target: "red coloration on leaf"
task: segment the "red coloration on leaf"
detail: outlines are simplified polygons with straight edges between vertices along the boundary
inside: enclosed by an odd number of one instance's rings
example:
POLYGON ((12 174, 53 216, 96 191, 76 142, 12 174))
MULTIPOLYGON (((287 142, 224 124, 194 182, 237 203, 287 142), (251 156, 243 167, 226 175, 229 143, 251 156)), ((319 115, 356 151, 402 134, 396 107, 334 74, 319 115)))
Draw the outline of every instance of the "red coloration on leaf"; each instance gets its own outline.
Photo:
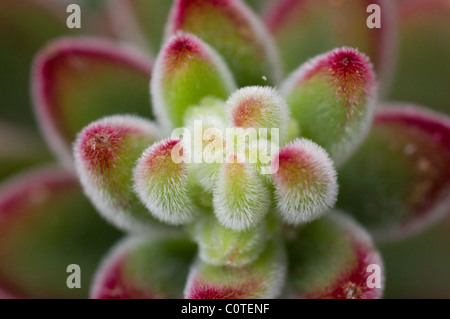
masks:
POLYGON ((201 280, 197 280, 192 284, 192 288, 188 294, 187 299, 242 299, 251 298, 251 293, 259 286, 254 280, 250 280, 244 283, 231 285, 214 284, 206 283, 201 282, 201 280))
MULTIPOLYGON (((29 210, 31 206, 36 206, 48 200, 48 196, 55 196, 60 192, 78 188, 79 186, 77 179, 73 175, 66 171, 59 168, 51 168, 30 173, 26 173, 2 185, 2 190, 0 194, 0 235, 7 237, 7 230, 11 227, 11 223, 19 221, 23 222, 25 218, 29 217, 29 210)), ((0 277, 0 298, 28 298, 27 294, 15 287, 14 281, 6 277, 0 277)), ((0 256, 5 248, 1 246, 5 243, 0 240, 0 256)))
MULTIPOLYGON (((146 167, 146 173, 160 173, 166 171, 168 169, 172 171, 175 170, 179 173, 181 172, 183 168, 182 163, 178 164, 172 161, 172 149, 182 141, 175 139, 168 139, 162 143, 155 148, 151 150, 151 153, 145 155, 146 157, 145 161, 146 167)), ((183 150, 181 147, 180 151, 179 156, 183 156, 183 150)))
POLYGON ((313 176, 315 169, 311 155, 305 152, 305 151, 294 146, 286 146, 279 151, 278 156, 275 156, 273 166, 278 167, 278 171, 273 175, 278 184, 293 187, 303 182, 307 187, 308 182, 317 178, 313 176), (300 174, 303 178, 298 178, 300 174))
POLYGON ((139 134, 138 130, 133 131, 133 129, 129 127, 116 127, 100 124, 89 129, 83 136, 80 146, 80 151, 83 162, 88 163, 87 168, 95 175, 102 175, 114 165, 114 161, 118 158, 118 154, 121 150, 123 145, 124 139, 128 134, 139 134))
POLYGON ((353 239, 353 245, 356 257, 356 258, 352 266, 347 267, 348 270, 340 275, 338 280, 322 291, 318 293, 314 293, 304 296, 305 298, 312 299, 376 299, 380 297, 381 293, 381 289, 369 288, 367 284, 367 279, 372 273, 367 271, 367 267, 372 264, 383 266, 378 254, 373 253, 373 248, 366 243, 361 243, 353 239))
POLYGON ((59 191, 65 191, 69 188, 75 188, 79 185, 75 177, 66 171, 59 169, 54 170, 47 169, 32 174, 17 178, 12 182, 3 186, 4 192, 0 196, 0 234, 2 227, 6 227, 8 221, 14 220, 18 218, 18 214, 27 213, 27 207, 31 204, 36 205, 37 203, 45 201, 50 191, 53 194, 59 191), (39 189, 42 191, 35 191, 39 189))
POLYGON ((320 73, 328 77, 331 81, 336 93, 345 104, 350 107, 359 103, 362 98, 369 93, 374 84, 374 73, 368 58, 354 49, 345 47, 340 49, 334 50, 329 54, 321 56, 312 62, 312 68, 305 73, 297 82, 301 83, 320 73))
POLYGON ((91 298, 100 299, 157 299, 157 296, 144 289, 142 289, 133 283, 129 283, 125 277, 125 273, 124 265, 128 258, 126 253, 115 258, 115 260, 108 265, 108 268, 102 270, 102 277, 97 280, 96 285, 96 292, 95 290, 91 298))
POLYGON ((262 100, 255 98, 249 98, 245 100, 238 106, 233 110, 232 118, 233 122, 232 124, 236 127, 240 127, 245 128, 253 127, 258 124, 257 120, 261 114, 261 109, 263 106, 262 100))
POLYGON ((206 62, 210 62, 210 57, 206 54, 205 50, 194 36, 186 34, 180 34, 173 39, 167 46, 164 53, 165 59, 164 63, 167 71, 171 73, 180 70, 183 66, 187 65, 187 62, 194 59, 200 59, 206 62))
MULTIPOLYGON (((417 134, 428 137, 434 143, 441 146, 442 150, 446 151, 445 154, 440 154, 438 160, 442 160, 445 156, 450 160, 450 120, 446 117, 422 108, 397 105, 396 106, 383 108, 376 114, 374 125, 377 126, 384 125, 393 126, 399 126, 399 130, 409 131, 415 130, 417 134)), ((416 216, 427 215, 431 209, 436 206, 436 203, 441 203, 443 209, 437 206, 435 214, 429 214, 430 222, 440 217, 449 210, 445 208, 450 202, 447 198, 450 187, 450 167, 448 164, 445 170, 435 171, 433 163, 433 158, 431 155, 429 159, 419 160, 417 170, 415 173, 420 175, 423 181, 434 180, 434 183, 428 182, 427 192, 422 196, 419 204, 415 208, 411 208, 415 213, 416 216)), ((405 227, 414 227, 414 224, 410 225, 406 224, 405 227)))
POLYGON ((375 125, 380 125, 392 123, 395 124, 400 124, 422 130, 435 140, 439 144, 441 144, 445 147, 450 150, 450 120, 446 117, 441 116, 437 113, 421 108, 397 105, 394 107, 389 107, 381 109, 376 115, 374 122, 375 125))
POLYGON ((65 69, 78 68, 83 68, 83 60, 88 59, 92 61, 98 61, 102 63, 106 61, 121 65, 127 68, 133 68, 136 72, 140 73, 144 76, 150 78, 152 67, 148 58, 133 50, 104 40, 92 38, 71 39, 67 38, 52 43, 37 55, 34 62, 32 80, 33 101, 34 101, 36 115, 40 119, 39 123, 44 134, 58 155, 61 156, 65 164, 71 163, 71 159, 67 158, 64 150, 72 141, 71 133, 67 129, 67 123, 63 123, 63 118, 62 110, 59 109, 57 93, 59 89, 58 84, 58 78, 65 69))

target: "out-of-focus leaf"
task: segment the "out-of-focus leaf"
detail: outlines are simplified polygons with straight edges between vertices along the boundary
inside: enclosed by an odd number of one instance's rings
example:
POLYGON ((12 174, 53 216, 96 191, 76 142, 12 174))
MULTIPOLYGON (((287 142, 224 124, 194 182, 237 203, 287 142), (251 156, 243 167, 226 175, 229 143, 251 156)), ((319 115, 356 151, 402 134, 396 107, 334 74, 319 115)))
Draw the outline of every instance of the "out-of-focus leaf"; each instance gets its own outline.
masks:
POLYGON ((119 236, 119 232, 107 225, 98 215, 84 196, 76 179, 73 175, 59 168, 48 168, 30 172, 3 183, 0 187, 0 295, 25 298, 84 298, 88 296, 88 289, 94 272, 102 256, 119 236), (67 267, 72 264, 79 265, 81 270, 81 289, 69 289, 65 281, 72 274, 67 272, 67 267))
POLYGON ((444 115, 409 105, 389 104, 377 112, 373 127, 367 139, 359 150, 339 172, 340 191, 337 205, 356 218, 380 239, 404 236, 422 229, 450 210, 450 119, 444 115))

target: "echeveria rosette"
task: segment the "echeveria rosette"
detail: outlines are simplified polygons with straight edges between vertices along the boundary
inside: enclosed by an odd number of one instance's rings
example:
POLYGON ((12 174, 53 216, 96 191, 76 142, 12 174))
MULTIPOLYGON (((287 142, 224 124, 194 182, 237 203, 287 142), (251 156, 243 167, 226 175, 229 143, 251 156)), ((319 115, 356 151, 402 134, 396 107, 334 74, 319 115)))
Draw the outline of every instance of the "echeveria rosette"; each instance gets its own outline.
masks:
MULTIPOLYGON (((367 287, 367 266, 372 263, 380 266, 382 279, 385 275, 382 262, 367 232, 349 217, 333 210, 339 186, 340 198, 351 195, 357 182, 351 174, 343 188, 336 178, 335 163, 344 173, 348 159, 370 171, 357 149, 367 135, 369 148, 377 131, 378 117, 370 131, 376 103, 377 83, 370 59, 356 49, 345 47, 323 54, 298 67, 306 58, 292 64, 290 70, 297 68, 284 83, 280 82, 280 66, 274 44, 282 39, 269 27, 275 37, 274 42, 255 13, 240 0, 176 0, 173 4, 163 44, 153 66, 146 55, 117 44, 97 39, 63 39, 51 44, 37 56, 33 81, 36 113, 47 140, 67 167, 73 169, 74 161, 85 192, 104 217, 129 233, 129 238, 120 243, 105 257, 92 284, 91 298, 110 298, 379 298, 383 288, 367 287), (170 129, 181 125, 191 131, 197 119, 204 120, 202 127, 235 128, 242 135, 249 129, 273 127, 280 130, 280 144, 265 146, 274 153, 261 155, 256 144, 231 143, 245 152, 225 154, 222 163, 193 163, 186 160, 191 156, 186 137, 166 137, 170 129), (183 225, 175 233, 160 224, 183 225), (150 221, 152 227, 143 231, 143 220, 150 221), (148 80, 151 84, 151 107, 148 102, 148 80), (254 156, 257 163, 239 162, 254 156), (263 164, 268 164, 269 174, 262 174, 263 164), (260 86, 281 84, 280 89, 260 86), (179 162, 173 159, 175 149, 179 162)), ((426 159, 442 171, 449 145, 441 141, 448 120, 418 112, 415 122, 423 123, 412 129, 408 125, 398 128, 399 144, 412 140, 428 151, 426 159), (421 133, 426 119, 430 120, 433 134, 421 133)), ((382 87, 386 85, 392 47, 384 29, 354 33, 344 25, 339 31, 348 30, 346 39, 314 53, 319 53, 343 45, 357 46, 372 58, 382 87)), ((422 226, 439 215, 434 208, 446 209, 446 173, 439 177, 418 175, 419 184, 412 187, 416 205, 429 208, 406 216, 407 223, 422 226)), ((157 53, 160 40, 152 41, 154 30, 146 19, 154 14, 142 0, 123 1, 126 41, 143 44, 148 41, 151 52, 157 53)), ((324 2, 306 13, 325 12, 335 5, 340 6, 335 16, 345 17, 358 10, 353 1, 324 2)), ((273 13, 298 17, 297 1, 274 1, 274 7, 283 4, 273 13)), ((6 280, 16 265, 4 264, 6 276, 2 277, 0 287, 26 287, 27 278, 22 277, 12 284, 6 280)), ((372 230, 370 219, 358 218, 368 211, 339 203, 339 208, 344 207, 372 230)), ((49 190, 51 202, 68 201, 61 188, 49 190)), ((416 161, 406 156, 403 170, 406 184, 416 161)), ((33 204, 25 209, 30 215, 38 202, 33 194, 25 192, 22 197, 33 204)), ((0 242, 6 260, 14 255, 5 236, 0 242)), ((382 231, 398 229, 398 215, 383 225, 382 231)), ((381 23, 390 26, 391 13, 383 0, 379 2, 387 12, 381 23)), ((280 47, 284 57, 297 41, 287 41, 280 47)), ((395 184, 392 189, 401 203, 403 185, 395 184)), ((209 135, 207 141, 226 146, 225 141, 209 135)), ((385 161, 379 167, 396 168, 396 162, 385 161)), ((200 150, 211 160, 211 154, 204 142, 200 150)), ((39 228, 32 232, 38 238, 44 233, 39 228)), ((8 199, 0 216, 10 209, 8 199)), ((62 293, 56 288, 48 294, 54 296, 62 293)), ((29 176, 22 187, 33 185, 29 176)), ((22 259, 20 248, 16 260, 18 266, 22 259)), ((384 184, 383 176, 376 176, 377 183, 384 184)), ((258 141, 266 141, 270 136, 258 136, 258 141)), ((18 220, 18 229, 26 223, 18 220)), ((277 22, 291 22, 287 17, 277 22)))

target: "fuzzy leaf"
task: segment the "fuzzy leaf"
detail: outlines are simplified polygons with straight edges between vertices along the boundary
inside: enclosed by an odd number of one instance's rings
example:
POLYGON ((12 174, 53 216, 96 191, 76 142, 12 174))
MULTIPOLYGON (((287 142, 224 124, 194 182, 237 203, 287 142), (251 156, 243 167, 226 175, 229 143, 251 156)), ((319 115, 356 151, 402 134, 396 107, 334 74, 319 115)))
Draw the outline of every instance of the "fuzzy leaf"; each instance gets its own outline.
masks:
POLYGON ((331 212, 326 217, 300 228, 295 236, 288 245, 289 263, 289 271, 287 292, 285 296, 289 298, 314 299, 376 299, 382 296, 384 285, 384 272, 383 265, 380 255, 374 247, 371 239, 367 232, 350 218, 337 212, 331 212), (379 275, 379 282, 375 279, 375 275, 379 275), (371 265, 376 265, 378 269, 369 267, 371 265))
POLYGON ((291 108, 292 117, 298 122, 303 137, 309 138, 326 149, 339 166, 352 152, 364 138, 371 124, 375 107, 376 85, 374 81, 374 73, 368 58, 354 49, 343 47, 316 57, 303 65, 291 75, 283 85, 281 90, 286 98, 291 108))
POLYGON ((404 236, 422 229, 442 215, 450 211, 450 118, 417 107, 398 104, 391 104, 377 113, 373 127, 366 141, 357 153, 342 169, 339 174, 341 190, 338 205, 353 215, 379 238, 388 238, 404 236))
POLYGON ((268 211, 270 203, 270 195, 263 181, 251 165, 241 160, 235 155, 230 155, 220 169, 216 185, 213 192, 213 200, 214 212, 222 225, 230 229, 237 231, 242 231, 256 227, 260 222, 268 211))
POLYGON ((135 189, 139 197, 153 215, 160 221, 174 225, 178 225, 191 222, 196 215, 194 203, 192 197, 193 186, 191 183, 190 170, 185 161, 188 151, 180 140, 172 139, 169 138, 158 142, 149 147, 138 160, 134 174, 135 189))
POLYGON ((182 237, 158 236, 160 237, 129 237, 118 243, 104 259, 91 288, 91 298, 98 299, 182 299, 183 289, 190 265, 195 255, 195 245, 182 237))
POLYGON ((395 19, 395 8, 391 0, 354 0, 332 1, 302 0, 276 0, 267 7, 263 15, 267 26, 274 37, 279 48, 284 62, 285 72, 291 72, 309 58, 337 47, 344 46, 358 47, 360 51, 369 55, 375 66, 376 71, 379 76, 381 85, 386 89, 385 83, 389 82, 395 57, 396 30, 395 19), (368 5, 380 5, 380 12, 381 28, 368 28, 367 21, 373 11, 367 12, 368 5))
POLYGON ((76 179, 73 175, 59 168, 48 168, 35 170, 9 180, 0 186, 0 296, 27 298, 87 298, 87 290, 94 271, 102 255, 119 236, 119 232, 107 225, 98 215, 84 196, 76 179), (69 275, 66 270, 70 264, 78 264, 81 269, 81 289, 68 289, 66 282, 69 275))
POLYGON ((270 135, 270 129, 275 128, 279 130, 280 139, 284 140, 288 134, 288 126, 285 124, 289 122, 289 108, 285 100, 279 94, 276 90, 269 87, 246 87, 239 90, 232 94, 227 101, 226 109, 230 123, 235 127, 246 128, 264 129, 268 130, 268 138, 270 135))
POLYGON ((265 222, 259 223, 257 227, 246 231, 238 232, 227 228, 220 224, 214 215, 210 215, 203 218, 195 227, 195 239, 199 246, 199 256, 203 262, 213 265, 220 266, 226 266, 241 267, 254 262, 265 248, 267 231, 265 222))
POLYGON ((210 96, 221 99, 226 99, 231 92, 236 88, 232 76, 227 67, 215 51, 195 36, 183 33, 179 33, 168 41, 162 49, 155 63, 155 69, 151 85, 153 102, 158 119, 168 127, 182 127, 184 113, 189 106, 196 105, 205 97, 210 96))
POLYGON ((152 230, 161 225, 154 220, 143 204, 139 200, 134 192, 133 185, 133 169, 136 161, 147 147, 160 137, 158 127, 148 121, 132 116, 121 116, 117 115, 104 118, 92 123, 82 130, 74 145, 75 166, 86 194, 100 213, 109 221, 117 227, 126 231, 141 232, 152 230))
POLYGON ((148 58, 132 50, 104 40, 80 38, 81 39, 60 39, 50 44, 38 54, 34 62, 32 83, 34 107, 41 129, 49 144, 61 160, 67 165, 72 165, 72 158, 71 145, 79 131, 91 122, 107 115, 127 113, 134 113, 148 117, 152 116, 148 100, 148 83, 150 78, 151 64, 148 58))
POLYGON ((297 139, 283 147, 275 157, 272 164, 274 173, 275 194, 278 211, 284 221, 287 223, 295 225, 311 221, 320 217, 335 205, 338 189, 335 169, 333 163, 326 152, 316 144, 306 139, 297 139))
POLYGON ((238 86, 273 84, 279 83, 280 77, 280 70, 278 54, 269 34, 257 16, 240 0, 176 0, 172 9, 168 27, 167 34, 171 35, 181 30, 195 34, 213 47, 223 56, 236 78, 238 86))
POLYGON ((398 9, 399 39, 396 77, 393 83, 390 99, 397 101, 409 101, 427 106, 450 115, 450 96, 449 92, 450 80, 450 66, 448 62, 450 54, 450 6, 447 0, 412 0, 399 2, 398 9))
POLYGON ((190 299, 238 299, 273 298, 277 297, 280 293, 284 283, 286 270, 286 263, 284 249, 280 244, 271 241, 257 260, 251 264, 244 267, 239 267, 213 266, 198 260, 191 269, 185 291, 185 298, 190 299))

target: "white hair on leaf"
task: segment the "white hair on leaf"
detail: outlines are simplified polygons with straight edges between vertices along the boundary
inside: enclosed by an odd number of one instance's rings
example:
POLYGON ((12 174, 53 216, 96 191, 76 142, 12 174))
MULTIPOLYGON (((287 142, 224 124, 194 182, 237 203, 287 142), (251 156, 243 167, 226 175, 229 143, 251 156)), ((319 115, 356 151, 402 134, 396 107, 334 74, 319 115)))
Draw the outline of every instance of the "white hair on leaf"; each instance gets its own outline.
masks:
POLYGON ((277 128, 280 130, 280 136, 283 141, 286 137, 288 132, 288 124, 290 116, 290 111, 286 101, 276 89, 270 87, 254 86, 242 88, 231 95, 226 103, 226 110, 228 119, 234 126, 247 128, 252 127, 258 129, 268 129, 270 135, 270 129, 277 128))
MULTIPOLYGON (((135 190, 141 200, 153 215, 155 217, 161 221, 173 225, 179 225, 191 222, 195 216, 194 206, 190 196, 190 180, 188 165, 182 161, 181 163, 174 163, 172 156, 172 150, 182 141, 169 138, 158 142, 148 148, 137 162, 134 173, 135 190)), ((184 149, 182 146, 183 156, 185 156, 184 149)))
POLYGON ((297 225, 314 220, 320 217, 333 207, 337 199, 338 187, 336 173, 333 162, 324 149, 308 139, 297 139, 282 148, 278 154, 278 172, 274 173, 275 194, 278 212, 286 223, 297 225))
MULTIPOLYGON (((268 211, 270 204, 270 194, 260 177, 256 172, 254 167, 245 163, 225 163, 220 170, 216 185, 213 192, 213 202, 214 212, 221 223, 226 227, 238 231, 242 231, 256 226, 268 211)), ((232 155, 236 162, 237 156, 232 155)))
POLYGON ((132 115, 117 115, 103 118, 90 124, 79 133, 73 147, 75 167, 81 184, 86 195, 91 201, 98 211, 105 219, 119 228, 128 232, 135 232, 144 233, 150 230, 154 232, 161 226, 138 201, 133 191, 132 182, 132 169, 134 162, 147 145, 159 138, 159 129, 154 123, 132 115))

